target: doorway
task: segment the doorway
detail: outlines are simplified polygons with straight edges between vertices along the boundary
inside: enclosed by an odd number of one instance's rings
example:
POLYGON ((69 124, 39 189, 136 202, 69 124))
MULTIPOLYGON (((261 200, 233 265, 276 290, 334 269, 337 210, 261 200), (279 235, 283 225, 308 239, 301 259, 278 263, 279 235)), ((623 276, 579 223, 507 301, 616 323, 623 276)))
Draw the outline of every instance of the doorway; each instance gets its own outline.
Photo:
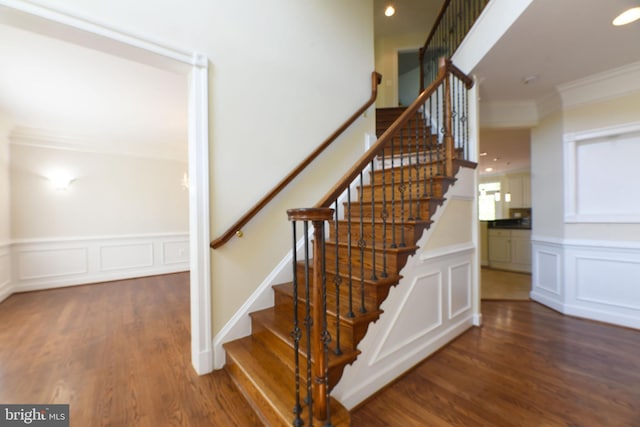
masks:
POLYGON ((193 52, 182 51, 154 43, 106 26, 87 21, 51 8, 43 8, 29 3, 15 2, 10 6, 0 6, 0 11, 5 19, 21 29, 64 40, 86 48, 104 52, 125 59, 182 74, 188 85, 188 142, 189 204, 189 251, 191 307, 191 355, 192 365, 198 374, 205 374, 213 370, 213 358, 211 336, 211 306, 209 248, 209 184, 208 121, 208 59, 203 55, 193 52))

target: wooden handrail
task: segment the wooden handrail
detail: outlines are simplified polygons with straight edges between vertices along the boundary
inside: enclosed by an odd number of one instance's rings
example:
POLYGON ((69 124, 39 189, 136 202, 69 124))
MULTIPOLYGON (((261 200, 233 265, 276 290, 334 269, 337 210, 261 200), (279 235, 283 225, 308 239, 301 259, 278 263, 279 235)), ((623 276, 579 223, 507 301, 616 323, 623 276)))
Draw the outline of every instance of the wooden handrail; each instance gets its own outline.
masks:
POLYGON ((378 86, 382 78, 381 74, 374 71, 371 75, 372 85, 370 98, 350 117, 304 160, 268 193, 221 235, 217 238, 211 241, 210 246, 212 249, 216 249, 226 243, 235 235, 242 236, 241 228, 245 225, 274 198, 294 179, 320 154, 368 109, 375 101, 377 97, 378 86))
POLYGON ((450 60, 446 58, 440 58, 438 74, 436 78, 380 137, 362 157, 340 180, 315 206, 316 208, 329 207, 346 189, 350 184, 382 150, 382 149, 393 137, 399 129, 401 129, 426 101, 447 77, 449 74, 453 74, 460 78, 469 90, 473 85, 473 80, 452 64, 450 60))

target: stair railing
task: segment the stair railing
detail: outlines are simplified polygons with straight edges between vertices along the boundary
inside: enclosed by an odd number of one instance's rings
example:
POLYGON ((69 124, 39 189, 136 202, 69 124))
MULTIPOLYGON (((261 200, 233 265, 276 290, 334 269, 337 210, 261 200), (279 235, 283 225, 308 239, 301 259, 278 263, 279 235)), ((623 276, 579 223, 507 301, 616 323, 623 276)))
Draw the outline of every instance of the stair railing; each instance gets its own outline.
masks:
POLYGON ((377 97, 377 88, 381 81, 382 76, 378 73, 374 71, 371 75, 371 97, 305 159, 285 177, 268 193, 223 233, 218 237, 210 242, 211 249, 216 249, 228 242, 233 236, 243 237, 242 227, 246 224, 272 200, 290 183, 347 129, 374 103, 377 97))
MULTIPOLYGON (((425 225, 430 222, 423 204, 440 203, 446 185, 454 180, 455 164, 469 159, 469 121, 468 92, 474 81, 446 59, 441 58, 437 77, 384 133, 328 193, 312 208, 291 209, 286 212, 293 228, 293 274, 294 312, 292 335, 295 353, 296 396, 294 425, 313 425, 312 417, 318 420, 326 420, 324 426, 331 426, 330 390, 335 380, 329 373, 330 359, 340 357, 346 349, 341 340, 341 323, 374 309, 364 294, 367 283, 388 277, 392 268, 390 255, 417 243, 406 239, 403 225, 408 222, 425 225), (301 225, 303 230, 304 252, 300 259, 296 253, 297 230, 301 225), (306 354, 306 367, 299 365, 298 350, 306 354), (334 313, 336 320, 328 321, 328 309, 334 313), (309 224, 313 229, 313 239, 309 241, 309 224), (301 402, 313 410, 305 410, 301 402), (363 189, 370 183, 370 192, 363 189), (329 308, 328 295, 332 296, 329 308), (358 197, 351 197, 354 190, 358 197)), ((402 265, 394 265, 398 272, 402 265)))
POLYGON ((490 0, 445 0, 436 19, 435 23, 424 44, 420 49, 419 54, 420 74, 421 78, 419 91, 423 91, 426 83, 433 81, 437 74, 439 57, 452 57, 454 53, 487 4, 490 0))

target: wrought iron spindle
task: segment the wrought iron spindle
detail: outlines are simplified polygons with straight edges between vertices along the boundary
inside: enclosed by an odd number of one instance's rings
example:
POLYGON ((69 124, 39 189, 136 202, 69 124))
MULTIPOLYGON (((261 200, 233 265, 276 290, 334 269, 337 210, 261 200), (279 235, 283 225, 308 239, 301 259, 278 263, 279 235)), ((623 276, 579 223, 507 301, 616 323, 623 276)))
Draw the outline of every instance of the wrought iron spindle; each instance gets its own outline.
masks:
POLYGON ((414 167, 412 171, 415 175, 415 196, 416 212, 414 217, 416 220, 420 220, 420 151, 419 147, 420 135, 420 112, 418 111, 414 118, 416 130, 415 133, 414 146, 414 150, 415 162, 414 167))
MULTIPOLYGON (((407 146, 408 156, 408 165, 407 169, 408 173, 408 192, 409 198, 408 202, 409 206, 409 215, 407 219, 410 221, 414 221, 414 206, 413 193, 412 164, 412 159, 413 155, 411 151, 411 141, 412 137, 411 126, 411 118, 407 123, 407 140, 408 148, 407 146)), ((401 171, 403 178, 404 176, 405 170, 403 167, 401 171)))
POLYGON ((306 375, 307 395, 304 401, 308 407, 309 425, 311 425, 313 417, 312 410, 313 401, 312 390, 312 374, 311 351, 311 332, 312 324, 310 299, 311 291, 310 289, 309 242, 308 232, 309 233, 308 221, 303 221, 304 245, 304 264, 305 286, 305 319, 304 319, 306 339, 307 369, 306 375))
POLYGON ((388 277, 387 268, 387 220, 388 216, 386 200, 386 179, 385 150, 383 147, 381 155, 382 189, 383 187, 382 196, 382 209, 380 215, 382 222, 382 248, 383 252, 382 256, 383 262, 383 270, 381 276, 385 278, 388 277))
POLYGON ((294 358, 295 380, 295 405, 293 409, 293 412, 295 416, 293 424, 294 427, 300 427, 304 425, 304 422, 300 416, 302 410, 300 394, 300 374, 299 351, 299 346, 302 333, 299 326, 298 305, 298 286, 297 263, 297 255, 296 246, 297 244, 296 221, 292 221, 293 248, 292 253, 293 281, 293 330, 291 333, 294 345, 294 358))
POLYGON ((395 180, 395 160, 394 162, 395 154, 395 137, 392 137, 391 142, 391 181, 392 179, 391 188, 391 208, 392 216, 391 214, 392 222, 392 241, 391 248, 397 248, 396 233, 396 229, 395 225, 396 221, 395 200, 396 189, 395 180))
POLYGON ((334 239, 335 245, 335 263, 334 280, 336 300, 336 316, 337 320, 336 325, 336 346, 334 352, 337 355, 343 354, 342 353, 340 342, 340 295, 342 278, 340 274, 339 255, 339 238, 338 201, 337 198, 334 205, 335 207, 335 215, 334 219, 335 227, 335 235, 334 239))
MULTIPOLYGON (((372 178, 371 181, 371 236, 372 265, 372 271, 371 280, 377 280, 376 271, 376 252, 375 229, 375 218, 376 220, 375 211, 376 211, 375 206, 376 199, 375 194, 375 186, 372 178)), ((371 178, 375 171, 374 160, 370 161, 371 174, 371 178)), ((382 188, 383 193, 384 192, 385 188, 382 188)))
MULTIPOLYGON (((400 197, 400 219, 403 224, 405 220, 405 194, 406 188, 404 182, 404 148, 403 129, 400 129, 400 176, 401 182, 399 187, 400 197)), ((405 234, 405 228, 403 225, 401 228, 401 238, 400 247, 406 247, 405 234)))
MULTIPOLYGON (((322 328, 321 337, 323 349, 323 355, 324 359, 323 368, 323 377, 316 381, 322 381, 325 393, 326 411, 325 413, 326 419, 325 427, 332 427, 331 420, 331 406, 328 402, 330 393, 328 381, 329 375, 328 365, 329 353, 329 344, 331 341, 331 336, 328 329, 327 300, 327 279, 326 268, 322 268, 322 286, 321 290, 322 308, 322 328)), ((322 260, 322 267, 326 266, 326 247, 325 240, 323 237, 321 254, 322 260)), ((339 317, 338 315, 337 324, 337 328, 339 328, 339 317)), ((322 232, 324 235, 324 227, 322 227, 322 232)), ((336 216, 337 214, 337 205, 336 207, 336 216)))
POLYGON ((348 310, 347 317, 352 318, 356 317, 353 311, 353 273, 352 268, 353 264, 352 249, 352 215, 351 192, 351 186, 347 187, 348 210, 347 221, 348 219, 347 228, 347 245, 348 273, 348 310))
POLYGON ((358 245, 360 250, 360 287, 361 293, 360 310, 359 308, 360 313, 366 313, 366 310, 364 300, 364 287, 365 289, 364 275, 365 253, 366 241, 364 237, 364 217, 363 212, 364 200, 363 202, 364 187, 363 172, 361 171, 359 175, 360 179, 360 190, 359 194, 360 198, 360 215, 359 219, 360 229, 360 236, 358 241, 358 245))

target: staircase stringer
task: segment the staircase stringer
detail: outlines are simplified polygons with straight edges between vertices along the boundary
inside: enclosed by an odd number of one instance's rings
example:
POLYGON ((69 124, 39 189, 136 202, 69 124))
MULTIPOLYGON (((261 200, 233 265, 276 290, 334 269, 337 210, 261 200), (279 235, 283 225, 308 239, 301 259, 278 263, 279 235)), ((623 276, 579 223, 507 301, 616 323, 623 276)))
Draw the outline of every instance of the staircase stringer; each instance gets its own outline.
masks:
POLYGON ((417 244, 420 248, 409 259, 401 272, 402 278, 398 286, 393 287, 381 307, 384 312, 375 324, 370 325, 367 333, 358 346, 361 352, 357 360, 346 368, 339 383, 333 390, 332 396, 349 409, 359 404, 476 323, 479 317, 479 298, 477 274, 477 240, 474 236, 474 222, 460 234, 460 216, 474 218, 476 198, 476 170, 462 166, 456 176, 457 182, 447 191, 445 203, 435 212, 433 225, 424 232, 417 244))

